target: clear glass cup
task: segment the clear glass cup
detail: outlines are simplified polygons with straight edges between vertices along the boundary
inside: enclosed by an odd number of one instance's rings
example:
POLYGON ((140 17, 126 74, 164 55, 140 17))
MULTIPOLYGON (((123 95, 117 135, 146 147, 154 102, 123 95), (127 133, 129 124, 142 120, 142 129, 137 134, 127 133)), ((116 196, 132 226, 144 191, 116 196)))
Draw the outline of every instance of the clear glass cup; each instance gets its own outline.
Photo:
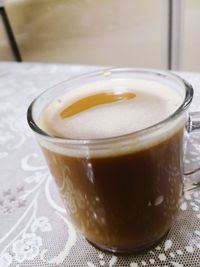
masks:
MULTIPOLYGON (((127 253, 138 252, 152 246, 165 236, 171 227, 178 213, 180 201, 183 193, 183 176, 184 134, 186 130, 191 131, 199 128, 197 120, 193 123, 187 112, 193 96, 193 89, 188 83, 176 75, 166 72, 132 69, 110 69, 98 71, 73 78, 59 84, 45 91, 32 102, 28 109, 27 116, 29 125, 34 132, 44 154, 51 172, 55 180, 65 207, 72 221, 90 243, 103 250, 119 253, 127 253), (97 81, 108 81, 112 79, 136 79, 154 81, 170 86, 181 96, 182 102, 175 112, 164 120, 143 130, 111 138, 93 139, 72 139, 53 136, 43 131, 38 124, 39 116, 46 106, 59 96, 83 85, 97 81)), ((187 182, 187 188, 191 188, 191 184, 187 182)))

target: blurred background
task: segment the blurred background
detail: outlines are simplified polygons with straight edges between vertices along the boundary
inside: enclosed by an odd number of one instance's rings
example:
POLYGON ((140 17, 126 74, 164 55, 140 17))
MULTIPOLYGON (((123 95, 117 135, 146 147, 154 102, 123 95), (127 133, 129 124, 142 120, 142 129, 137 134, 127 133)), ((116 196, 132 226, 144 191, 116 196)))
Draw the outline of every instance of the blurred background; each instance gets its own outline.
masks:
MULTIPOLYGON (((7 14, 19 52, 23 61, 35 62, 81 64, 107 65, 139 67, 193 71, 200 71, 200 0, 194 0, 77 0, 0 0, 0 4, 7 14)), ((5 25, 2 14, 0 12, 0 61, 16 61, 6 33, 5 25)))

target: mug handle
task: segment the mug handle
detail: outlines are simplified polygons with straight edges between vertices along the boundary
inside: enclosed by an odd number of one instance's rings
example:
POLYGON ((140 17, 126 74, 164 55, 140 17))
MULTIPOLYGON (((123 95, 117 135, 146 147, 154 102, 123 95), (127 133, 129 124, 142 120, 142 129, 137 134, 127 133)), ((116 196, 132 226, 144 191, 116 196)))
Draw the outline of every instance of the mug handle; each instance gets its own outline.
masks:
MULTIPOLYGON (((184 192, 193 191, 200 188, 200 165, 198 166, 192 168, 194 169, 186 171, 184 170, 184 192)), ((190 112, 188 121, 186 125, 186 134, 188 138, 186 138, 186 152, 184 156, 185 159, 188 153, 188 144, 192 137, 192 133, 198 132, 200 135, 200 111, 196 111, 198 112, 190 112)), ((186 164, 184 161, 184 168, 186 164)), ((200 147, 200 142, 199 143, 199 149, 200 147)), ((200 140, 200 136, 199 139, 200 140)))

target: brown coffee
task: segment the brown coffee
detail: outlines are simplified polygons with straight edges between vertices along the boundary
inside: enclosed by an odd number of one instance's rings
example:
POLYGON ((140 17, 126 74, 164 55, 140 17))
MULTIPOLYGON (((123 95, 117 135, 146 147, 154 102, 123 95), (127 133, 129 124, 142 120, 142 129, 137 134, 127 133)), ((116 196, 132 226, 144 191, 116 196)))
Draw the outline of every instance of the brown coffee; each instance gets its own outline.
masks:
MULTIPOLYGON (((169 123, 148 134, 146 139, 139 135, 129 139, 129 143, 110 144, 109 148, 96 149, 89 146, 79 150, 71 148, 61 144, 51 144, 47 142, 41 144, 51 171, 59 188, 64 204, 75 224, 91 242, 103 248, 109 248, 125 250, 140 249, 156 242, 168 231, 178 211, 180 198, 182 191, 182 147, 184 118, 169 123)), ((95 93, 82 95, 78 98, 70 98, 70 104, 64 101, 65 97, 60 97, 46 108, 40 118, 40 126, 50 134, 73 138, 80 138, 83 132, 83 138, 100 138, 99 131, 105 139, 106 132, 108 137, 121 135, 152 125, 152 119, 156 123, 170 115, 180 103, 179 97, 166 88, 159 87, 162 93, 155 87, 143 83, 144 91, 139 84, 138 89, 130 82, 125 81, 122 88, 126 87, 125 93, 116 92, 123 97, 116 99, 105 85, 102 93, 96 89, 95 93), (84 116, 96 119, 95 114, 99 117, 100 112, 104 116, 103 110, 108 109, 112 112, 120 109, 120 112, 128 110, 127 114, 133 109, 130 117, 124 117, 126 124, 123 129, 123 121, 119 121, 119 128, 116 122, 118 118, 110 122, 111 126, 102 119, 103 127, 108 129, 99 129, 98 123, 94 126, 95 121, 85 121, 84 116), (107 92, 106 102, 100 104, 98 95, 107 92), (131 116, 135 116, 137 123, 129 126, 130 122, 134 123, 131 116), (87 102, 93 98, 98 98, 96 107, 93 101, 87 102), (144 121, 138 124, 138 112, 144 121), (128 93, 133 96, 127 99, 124 95, 128 93), (88 126, 82 131, 83 122, 88 126), (154 114, 147 114, 148 108, 154 114), (84 103, 84 108, 80 108, 80 103, 84 103), (64 124, 59 128, 60 123, 64 124), (157 114, 158 109, 161 114, 157 114), (147 90, 150 86, 151 91, 147 90)), ((108 118, 115 117, 109 113, 108 118)))

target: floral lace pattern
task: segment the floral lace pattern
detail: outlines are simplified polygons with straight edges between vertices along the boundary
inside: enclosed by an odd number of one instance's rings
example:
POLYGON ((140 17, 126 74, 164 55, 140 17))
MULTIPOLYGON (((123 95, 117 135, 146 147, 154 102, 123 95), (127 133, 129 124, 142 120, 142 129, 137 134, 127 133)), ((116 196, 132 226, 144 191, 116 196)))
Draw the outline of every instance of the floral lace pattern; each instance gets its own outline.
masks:
POLYGON ((42 241, 41 237, 37 236, 33 233, 27 233, 21 238, 23 239, 18 240, 13 243, 12 250, 15 256, 14 257, 17 262, 21 263, 25 260, 33 260, 37 255, 38 257, 40 247, 42 246, 42 241))
POLYGON ((18 208, 24 208, 26 205, 26 200, 24 200, 20 199, 20 195, 23 191, 23 186, 19 186, 14 189, 13 190, 9 189, 5 191, 3 191, 0 197, 0 213, 7 214, 12 214, 13 211, 18 208))
MULTIPOLYGON (((185 194, 181 206, 181 211, 169 234, 158 246, 142 254, 123 257, 100 252, 94 248, 76 231, 68 218, 54 183, 32 134, 26 122, 26 111, 29 104, 41 91, 60 81, 65 80, 70 76, 88 71, 95 68, 80 66, 63 66, 53 65, 0 63, 0 73, 7 69, 7 75, 1 76, 0 91, 0 157, 1 175, 0 180, 1 184, 0 191, 0 267, 48 266, 49 267, 79 266, 90 267, 116 267, 127 266, 132 267, 153 266, 172 266, 176 267, 193 266, 199 266, 200 244, 200 191, 185 194)), ((200 155, 199 135, 192 135, 188 156, 185 160, 186 169, 190 170, 199 163, 200 155)), ((186 79, 194 85, 195 95, 191 110, 197 110, 200 99, 200 74, 182 74, 186 79)), ((71 203, 71 212, 78 206, 84 205, 83 198, 80 192, 76 192, 77 198, 77 203, 71 203)), ((70 195, 64 201, 70 201, 71 184, 66 184, 70 195)))
POLYGON ((4 253, 6 254, 1 254, 0 259, 0 266, 2 266, 6 267, 10 266, 10 265, 12 262, 12 256, 8 253, 4 253))
POLYGON ((48 232, 52 231, 52 228, 49 222, 48 223, 48 218, 44 217, 40 217, 40 218, 35 219, 32 225, 31 226, 31 230, 32 232, 36 232, 38 229, 43 232, 48 232))

